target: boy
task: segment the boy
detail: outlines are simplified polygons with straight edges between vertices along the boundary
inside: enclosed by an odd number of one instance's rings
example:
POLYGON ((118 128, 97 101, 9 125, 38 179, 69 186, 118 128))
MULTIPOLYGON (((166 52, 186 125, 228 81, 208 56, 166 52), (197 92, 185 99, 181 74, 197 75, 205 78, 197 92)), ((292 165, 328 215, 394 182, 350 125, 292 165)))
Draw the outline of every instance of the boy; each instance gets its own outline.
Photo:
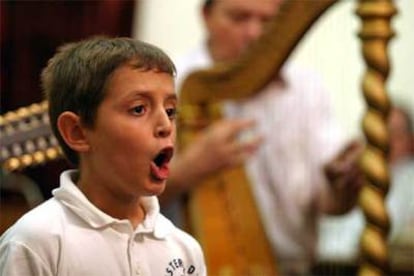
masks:
POLYGON ((163 192, 169 172, 169 162, 173 156, 176 129, 175 120, 177 100, 174 91, 175 66, 167 55, 157 48, 148 44, 127 38, 114 38, 97 37, 64 45, 50 61, 41 76, 43 88, 49 102, 49 114, 52 128, 66 156, 79 169, 62 172, 59 188, 53 191, 53 198, 26 214, 0 238, 0 275, 171 275, 206 275, 203 254, 199 245, 191 236, 174 227, 172 223, 160 214, 157 196, 163 192))

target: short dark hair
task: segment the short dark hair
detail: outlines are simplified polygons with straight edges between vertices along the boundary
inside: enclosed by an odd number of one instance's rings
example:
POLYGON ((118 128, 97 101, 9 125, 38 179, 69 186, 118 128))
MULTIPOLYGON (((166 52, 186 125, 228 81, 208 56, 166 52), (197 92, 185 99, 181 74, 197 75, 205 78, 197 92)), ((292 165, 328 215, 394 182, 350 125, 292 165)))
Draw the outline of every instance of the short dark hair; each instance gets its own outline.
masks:
POLYGON ((205 10, 209 10, 211 7, 214 1, 212 0, 205 0, 203 3, 202 9, 203 8, 205 10))
POLYGON ((49 115, 51 127, 67 159, 74 165, 79 165, 79 158, 78 153, 72 150, 64 141, 57 128, 57 119, 62 112, 69 111, 76 113, 80 118, 82 123, 88 127, 93 127, 96 119, 97 110, 105 96, 107 83, 113 71, 122 65, 129 63, 135 68, 142 70, 154 70, 167 73, 174 77, 177 72, 172 61, 161 49, 147 43, 130 38, 122 37, 112 38, 101 36, 97 36, 83 40, 65 44, 58 48, 56 53, 48 62, 41 74, 41 82, 44 94, 49 103, 49 115))

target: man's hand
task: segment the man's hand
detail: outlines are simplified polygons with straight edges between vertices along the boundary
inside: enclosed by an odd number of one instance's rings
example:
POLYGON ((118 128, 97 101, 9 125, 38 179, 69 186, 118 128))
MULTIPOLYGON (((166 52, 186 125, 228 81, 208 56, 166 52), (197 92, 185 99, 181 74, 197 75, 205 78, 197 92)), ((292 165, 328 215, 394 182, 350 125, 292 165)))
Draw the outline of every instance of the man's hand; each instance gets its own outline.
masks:
POLYGON ((330 184, 328 188, 326 202, 325 211, 332 214, 341 214, 346 212, 352 208, 356 203, 358 196, 358 194, 363 182, 363 176, 359 166, 358 161, 363 149, 363 144, 358 141, 354 141, 349 143, 340 154, 325 166, 325 174, 330 184))
POLYGON ((232 119, 230 120, 221 120, 212 124, 201 132, 198 137, 179 154, 173 162, 170 180, 171 185, 177 185, 181 187, 193 186, 197 182, 207 176, 220 170, 232 167, 240 164, 256 151, 263 139, 257 135, 244 139, 240 139, 242 133, 252 130, 255 121, 242 119, 232 119))
POLYGON ((216 122, 203 131, 198 138, 188 147, 186 152, 190 167, 196 171, 198 178, 200 178, 223 169, 235 166, 240 164, 256 150, 262 140, 262 138, 258 136, 247 139, 240 140, 242 132, 250 130, 254 127, 254 121, 250 120, 239 120, 224 120, 216 122))

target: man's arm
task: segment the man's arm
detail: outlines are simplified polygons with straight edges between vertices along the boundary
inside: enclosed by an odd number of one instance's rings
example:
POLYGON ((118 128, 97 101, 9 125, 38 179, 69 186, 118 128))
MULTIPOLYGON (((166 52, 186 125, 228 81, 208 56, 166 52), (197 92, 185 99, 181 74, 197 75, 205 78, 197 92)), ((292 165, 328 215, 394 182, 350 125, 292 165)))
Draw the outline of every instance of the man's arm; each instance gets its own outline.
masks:
POLYGON ((250 120, 226 120, 216 122, 199 134, 198 138, 189 145, 181 152, 176 155, 172 161, 171 168, 171 172, 166 189, 160 197, 161 204, 166 204, 181 194, 187 192, 200 183, 206 177, 223 169, 232 167, 241 163, 253 153, 257 149, 263 139, 258 136, 246 141, 240 141, 239 136, 241 132, 254 126, 254 122, 250 120))

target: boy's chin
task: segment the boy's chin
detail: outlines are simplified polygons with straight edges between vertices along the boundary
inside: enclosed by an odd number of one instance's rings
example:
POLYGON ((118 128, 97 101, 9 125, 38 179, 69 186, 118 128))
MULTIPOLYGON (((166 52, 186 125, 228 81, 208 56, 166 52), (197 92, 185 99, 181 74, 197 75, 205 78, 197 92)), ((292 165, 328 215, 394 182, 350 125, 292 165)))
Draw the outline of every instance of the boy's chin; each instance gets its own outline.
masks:
POLYGON ((147 191, 147 195, 150 196, 157 196, 161 195, 164 191, 166 187, 166 180, 162 180, 164 181, 152 181, 152 182, 148 188, 147 191))

